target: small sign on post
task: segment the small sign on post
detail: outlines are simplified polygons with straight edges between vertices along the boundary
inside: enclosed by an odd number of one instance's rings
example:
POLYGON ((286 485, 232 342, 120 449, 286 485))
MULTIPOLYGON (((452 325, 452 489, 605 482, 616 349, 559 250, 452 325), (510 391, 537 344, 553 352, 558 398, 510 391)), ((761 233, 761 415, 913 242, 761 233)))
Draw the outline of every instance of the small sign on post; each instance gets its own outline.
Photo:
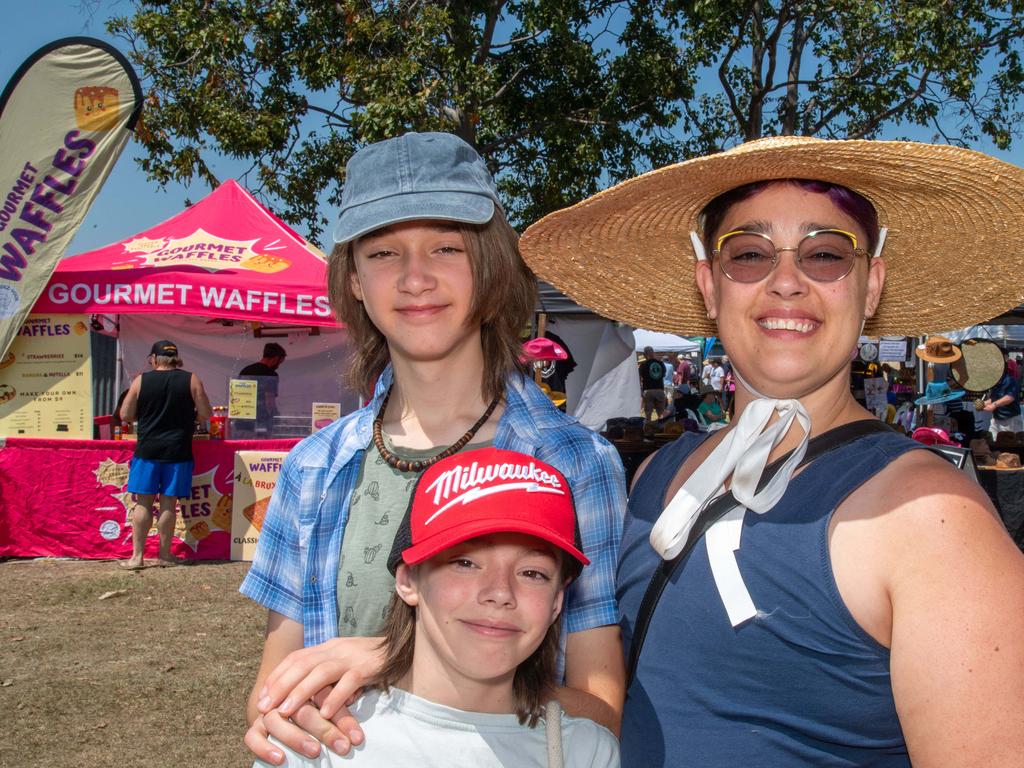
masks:
POLYGON ((330 403, 312 402, 311 428, 311 432, 316 432, 332 423, 341 416, 341 403, 330 403))

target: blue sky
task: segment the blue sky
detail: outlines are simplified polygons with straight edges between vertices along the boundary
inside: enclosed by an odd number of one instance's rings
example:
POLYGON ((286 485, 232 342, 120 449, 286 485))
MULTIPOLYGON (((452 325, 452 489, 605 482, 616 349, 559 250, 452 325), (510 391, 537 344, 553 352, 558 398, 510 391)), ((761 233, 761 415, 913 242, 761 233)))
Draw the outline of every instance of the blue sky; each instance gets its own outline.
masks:
MULTIPOLYGON (((190 188, 176 184, 161 188, 147 180, 133 159, 140 151, 137 145, 130 142, 70 246, 67 254, 83 252, 121 239, 156 224, 180 211, 186 199, 197 200, 209 192, 204 183, 194 182, 190 188)), ((0 31, 0 80, 4 84, 25 59, 47 42, 67 36, 86 35, 105 39, 125 51, 124 44, 108 35, 104 27, 104 20, 110 16, 131 14, 132 4, 126 0, 39 0, 17 3, 4 0, 3 22, 0 31), (87 10, 90 5, 99 5, 93 16, 87 10)), ((983 144, 975 147, 1019 165, 1024 165, 1024 140, 1019 140, 1010 152, 994 152, 992 146, 983 144)), ((223 161, 214 163, 214 170, 221 179, 243 171, 246 166, 223 161)), ((927 141, 931 138, 926 130, 915 137, 927 141)), ((331 212, 325 212, 326 218, 331 219, 331 212)))
MULTIPOLYGON (((161 188, 148 180, 132 159, 141 152, 139 146, 130 141, 66 252, 71 255, 109 244, 147 228, 176 214, 183 208, 186 198, 196 202, 210 192, 204 183, 196 182, 189 187, 177 184, 161 188)), ((107 40, 124 52, 127 46, 107 33, 104 24, 106 17, 131 14, 131 3, 126 0, 101 0, 95 16, 90 17, 82 0, 31 0, 16 5, 8 0, 0 0, 5 9, 0 34, 0 78, 4 86, 17 68, 35 51, 50 41, 66 37, 83 35, 107 40)), ((226 163, 214 167, 225 176, 229 175, 226 163)))

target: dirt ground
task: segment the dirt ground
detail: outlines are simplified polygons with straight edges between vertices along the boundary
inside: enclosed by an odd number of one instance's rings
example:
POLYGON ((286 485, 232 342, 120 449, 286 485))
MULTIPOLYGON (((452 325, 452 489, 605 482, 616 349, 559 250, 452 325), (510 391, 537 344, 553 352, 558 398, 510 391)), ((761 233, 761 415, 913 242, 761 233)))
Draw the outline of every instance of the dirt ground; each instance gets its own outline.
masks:
POLYGON ((0 767, 78 768, 99 766, 172 768, 251 766, 244 747, 244 702, 255 673, 262 644, 265 611, 236 592, 248 568, 248 563, 215 563, 173 568, 150 567, 136 573, 120 571, 113 562, 40 560, 0 562, 0 714, 0 767))

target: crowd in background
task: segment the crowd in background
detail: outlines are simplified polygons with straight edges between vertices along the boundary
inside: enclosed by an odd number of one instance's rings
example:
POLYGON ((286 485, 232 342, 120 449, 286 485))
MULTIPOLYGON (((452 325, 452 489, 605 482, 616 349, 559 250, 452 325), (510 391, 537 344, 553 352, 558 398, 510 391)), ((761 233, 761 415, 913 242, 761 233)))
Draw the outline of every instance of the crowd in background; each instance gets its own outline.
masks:
MULTIPOLYGON (((863 401, 863 379, 868 378, 884 379, 887 409, 879 417, 908 433, 925 424, 944 430, 953 439, 965 446, 972 440, 987 439, 991 446, 1000 433, 1024 433, 1021 405, 1022 376, 1024 369, 1020 352, 1006 353, 1006 371, 996 386, 983 397, 975 399, 958 399, 932 406, 921 423, 913 411, 915 403, 930 405, 916 386, 916 371, 914 367, 874 363, 855 365, 852 373, 851 386, 863 401)), ((685 431, 700 431, 724 427, 732 419, 736 382, 727 355, 690 358, 682 353, 655 352, 654 348, 646 347, 639 359, 638 366, 643 394, 642 415, 647 422, 663 425, 672 422, 681 422, 685 431)), ((948 364, 932 363, 927 371, 931 381, 948 382, 956 389, 948 364)))

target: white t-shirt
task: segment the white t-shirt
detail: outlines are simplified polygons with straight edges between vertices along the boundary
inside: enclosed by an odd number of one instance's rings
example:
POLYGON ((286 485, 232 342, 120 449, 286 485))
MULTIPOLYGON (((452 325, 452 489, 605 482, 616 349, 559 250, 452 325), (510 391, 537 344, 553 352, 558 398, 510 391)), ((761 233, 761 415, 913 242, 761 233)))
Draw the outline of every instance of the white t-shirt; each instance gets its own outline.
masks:
POLYGON ((723 381, 725 374, 724 368, 721 366, 715 366, 712 371, 710 377, 710 384, 713 389, 721 393, 723 386, 723 381))
POLYGON ((711 378, 713 370, 711 364, 705 364, 702 369, 701 374, 701 380, 704 385, 711 385, 711 378))
MULTIPOLYGON (((388 694, 372 691, 360 697, 350 709, 364 731, 365 741, 342 758, 324 746, 317 758, 307 758, 281 745, 287 768, 342 768, 346 766, 414 766, 424 768, 547 768, 547 741, 544 720, 532 729, 520 724, 515 715, 473 713, 439 705, 393 687, 388 694)), ((565 768, 619 768, 618 741, 608 730, 590 720, 562 715, 562 744, 565 768)), ((253 768, 271 768, 270 764, 256 760, 253 768)))

